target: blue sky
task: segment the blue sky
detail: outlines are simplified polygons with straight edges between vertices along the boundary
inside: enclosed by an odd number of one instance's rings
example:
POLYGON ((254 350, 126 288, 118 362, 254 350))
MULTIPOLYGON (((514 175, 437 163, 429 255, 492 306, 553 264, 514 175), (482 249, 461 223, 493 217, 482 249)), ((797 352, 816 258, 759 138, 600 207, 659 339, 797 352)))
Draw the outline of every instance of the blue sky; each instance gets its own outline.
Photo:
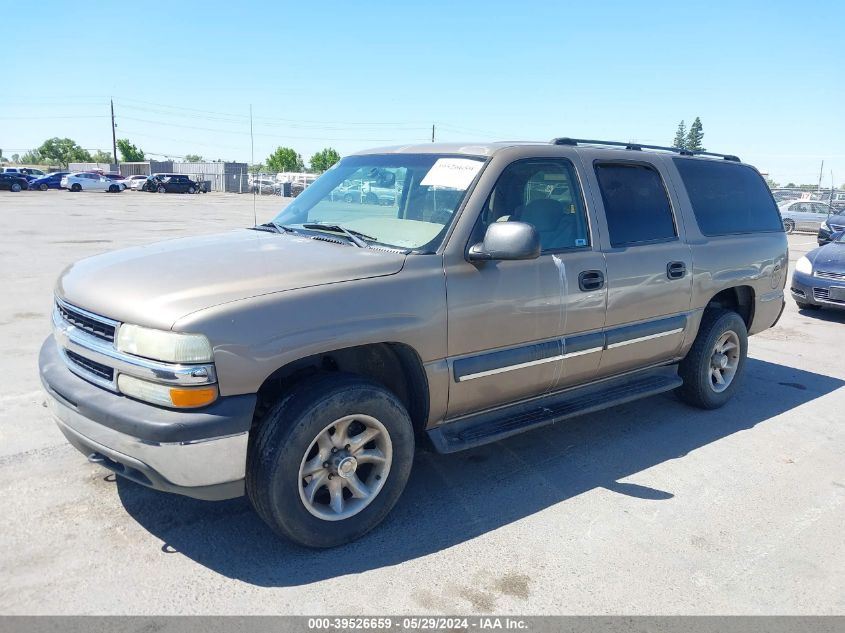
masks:
POLYGON ((38 145, 49 136, 69 136, 88 149, 111 149, 108 98, 114 96, 119 137, 127 137, 149 153, 250 160, 249 104, 255 115, 255 159, 262 160, 278 145, 292 146, 306 158, 325 145, 344 153, 366 147, 428 140, 434 122, 438 140, 548 139, 558 135, 670 144, 678 121, 702 117, 707 149, 737 154, 781 182, 816 182, 824 158, 824 183, 845 181, 845 2, 587 2, 240 2, 206 2, 131 6, 89 2, 84 10, 69 10, 66 3, 42 1, 29 19, 4 25, 2 43, 7 68, 17 69, 0 86, 0 146, 7 156, 38 145))

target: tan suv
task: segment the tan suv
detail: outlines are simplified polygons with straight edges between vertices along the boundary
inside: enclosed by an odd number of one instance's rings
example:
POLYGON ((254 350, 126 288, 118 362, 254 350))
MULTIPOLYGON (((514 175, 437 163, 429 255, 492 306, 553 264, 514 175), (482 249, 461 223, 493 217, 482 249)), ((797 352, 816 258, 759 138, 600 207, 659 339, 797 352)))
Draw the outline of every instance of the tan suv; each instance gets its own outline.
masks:
POLYGON ((557 139, 549 143, 433 144, 367 151, 344 158, 267 224, 208 237, 182 239, 97 256, 72 265, 61 276, 55 289, 54 332, 39 353, 42 378, 61 431, 88 458, 142 485, 205 499, 226 499, 246 493, 258 513, 278 533, 307 546, 328 547, 354 540, 378 524, 395 504, 409 477, 416 443, 424 440, 444 454, 500 440, 519 432, 672 389, 694 406, 716 409, 739 387, 749 336, 775 325, 782 311, 788 245, 775 202, 758 171, 731 156, 607 142, 557 139), (338 192, 349 181, 366 181, 397 193, 390 203, 346 202, 338 192))

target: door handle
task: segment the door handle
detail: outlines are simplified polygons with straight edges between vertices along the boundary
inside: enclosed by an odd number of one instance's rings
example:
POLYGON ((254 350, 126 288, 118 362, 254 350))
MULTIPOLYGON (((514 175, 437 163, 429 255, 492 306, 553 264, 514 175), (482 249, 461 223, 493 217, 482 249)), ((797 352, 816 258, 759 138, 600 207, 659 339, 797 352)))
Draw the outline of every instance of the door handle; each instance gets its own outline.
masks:
POLYGON ((578 277, 579 287, 581 291, 593 291, 603 288, 605 279, 604 275, 601 271, 595 270, 587 270, 580 273, 578 277))
POLYGON ((666 272, 668 279, 680 279, 684 277, 686 273, 686 266, 684 262, 676 261, 667 263, 666 272))

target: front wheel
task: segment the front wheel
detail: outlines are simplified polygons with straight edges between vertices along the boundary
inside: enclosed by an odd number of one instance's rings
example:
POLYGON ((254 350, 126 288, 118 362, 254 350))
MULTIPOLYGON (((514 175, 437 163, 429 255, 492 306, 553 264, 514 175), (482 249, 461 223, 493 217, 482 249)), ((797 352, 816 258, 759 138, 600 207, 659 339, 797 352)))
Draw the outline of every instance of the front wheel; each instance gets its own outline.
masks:
POLYGON ((13 192, 20 192, 22 188, 20 184, 18 183, 14 183, 10 186, 10 190, 13 192))
POLYGON ((680 363, 679 374, 684 381, 677 391, 682 400, 696 407, 707 409, 714 409, 722 406, 730 399, 739 384, 747 355, 747 330, 744 320, 735 312, 722 309, 707 309, 704 314, 694 343, 687 355, 680 363))
POLYGON ((39 185, 39 190, 42 191, 47 191, 48 189, 48 185, 43 183, 39 185))
POLYGON ((187 191, 188 194, 194 194, 196 193, 196 189, 193 187, 189 187, 187 191))
POLYGON ((108 192, 111 193, 118 193, 120 190, 119 186, 115 185, 110 185, 108 188, 108 192))
POLYGON ((166 189, 164 186, 160 186, 157 188, 157 192, 161 194, 166 193, 166 189))
POLYGON ((357 539, 378 525, 390 511, 403 491, 411 469, 414 451, 414 433, 408 413, 396 396, 382 386, 357 376, 336 373, 322 375, 298 384, 295 389, 269 410, 251 439, 246 472, 246 489, 251 503, 263 520, 277 533, 303 546, 318 548, 334 547, 357 539))
POLYGON ((795 231, 795 224, 794 220, 790 219, 784 219, 783 222, 784 229, 786 233, 791 234, 795 231))
POLYGON ((78 183, 74 183, 71 187, 71 189, 69 189, 73 192, 80 192, 82 188, 80 184, 78 183))

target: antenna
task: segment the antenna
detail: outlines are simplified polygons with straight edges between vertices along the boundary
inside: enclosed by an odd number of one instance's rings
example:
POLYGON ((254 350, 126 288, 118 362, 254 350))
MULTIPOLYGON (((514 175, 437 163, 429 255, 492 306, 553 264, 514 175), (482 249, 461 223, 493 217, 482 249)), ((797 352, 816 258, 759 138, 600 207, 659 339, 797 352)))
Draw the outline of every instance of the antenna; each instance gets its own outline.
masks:
MULTIPOLYGON (((249 107, 250 119, 250 128, 251 150, 251 154, 250 167, 254 166, 254 146, 253 123, 252 106, 251 103, 249 107)), ((254 226, 257 226, 256 196, 256 189, 253 183, 253 206, 254 222, 254 226)), ((249 174, 249 168, 247 173, 249 174)), ((249 180, 249 175, 248 176, 248 182, 249 180)))

